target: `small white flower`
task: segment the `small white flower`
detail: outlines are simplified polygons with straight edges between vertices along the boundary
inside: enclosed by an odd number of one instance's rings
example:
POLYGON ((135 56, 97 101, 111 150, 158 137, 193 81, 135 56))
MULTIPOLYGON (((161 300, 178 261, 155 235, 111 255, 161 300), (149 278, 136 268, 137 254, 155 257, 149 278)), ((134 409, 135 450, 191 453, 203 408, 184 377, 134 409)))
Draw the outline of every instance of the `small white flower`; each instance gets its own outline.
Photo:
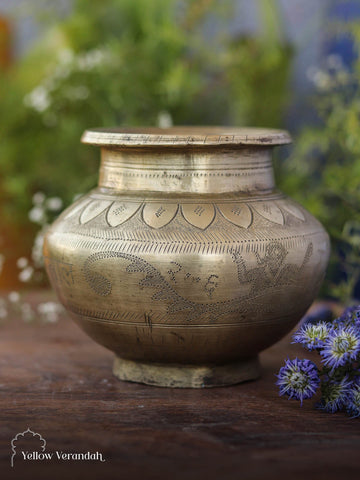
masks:
POLYGON ((64 64, 68 64, 72 62, 74 58, 74 51, 68 48, 64 48, 62 49, 61 49, 58 55, 58 59, 59 63, 64 64))
POLYGON ((63 307, 58 303, 57 302, 47 301, 49 302, 44 302, 39 304, 38 307, 38 311, 43 314, 50 313, 58 312, 59 313, 63 311, 63 307))
POLYGON ((41 206, 35 206, 29 211, 28 216, 31 222, 41 224, 45 222, 46 218, 45 211, 43 207, 41 206))
POLYGON ((39 191, 34 194, 32 198, 33 204, 38 205, 42 205, 45 200, 46 197, 44 193, 39 191))
POLYGON ((323 71, 319 70, 315 73, 313 80, 314 83, 316 87, 322 90, 324 90, 328 89, 331 85, 331 79, 330 75, 323 71))
POLYGON ((28 259, 24 257, 20 257, 17 261, 16 263, 18 268, 21 269, 23 269, 28 266, 28 259))
POLYGON ((26 282, 30 281, 33 275, 34 271, 33 267, 29 266, 28 266, 19 273, 18 277, 21 282, 26 282))
POLYGON ((28 94, 24 98, 24 104, 29 107, 41 113, 49 107, 51 102, 49 93, 47 89, 42 85, 40 85, 34 89, 28 94))
POLYGON ((316 87, 321 90, 326 90, 332 87, 332 75, 331 75, 326 71, 321 69, 314 66, 312 66, 307 69, 306 74, 307 77, 315 86, 316 87))
POLYGON ((76 65, 79 71, 88 71, 93 69, 98 66, 103 64, 111 58, 108 52, 104 51, 100 49, 94 49, 89 51, 84 54, 78 56, 76 60, 76 65))
POLYGON ((8 295, 8 300, 12 303, 18 303, 20 299, 20 295, 19 293, 15 291, 11 291, 8 295))
POLYGON ((40 314, 43 320, 44 321, 50 323, 54 323, 58 321, 59 317, 60 314, 63 313, 63 307, 59 303, 53 302, 43 302, 38 305, 37 310, 39 314, 40 314))
POLYGON ((173 126, 173 121, 170 113, 166 111, 160 111, 158 115, 158 126, 161 128, 169 128, 173 126))
POLYGON ((63 202, 62 202, 61 198, 57 197, 51 197, 47 199, 46 204, 46 208, 51 211, 56 211, 60 210, 63 206, 63 202))

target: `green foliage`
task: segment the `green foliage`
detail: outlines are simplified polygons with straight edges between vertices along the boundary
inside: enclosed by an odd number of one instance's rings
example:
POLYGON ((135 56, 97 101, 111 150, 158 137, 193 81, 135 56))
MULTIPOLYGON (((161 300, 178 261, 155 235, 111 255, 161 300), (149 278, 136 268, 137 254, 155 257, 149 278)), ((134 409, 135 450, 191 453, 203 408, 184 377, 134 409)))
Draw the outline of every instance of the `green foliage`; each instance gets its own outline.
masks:
POLYGON ((288 100, 288 76, 293 56, 293 47, 282 38, 283 30, 281 26, 281 13, 275 1, 259 0, 257 5, 260 19, 261 19, 259 33, 257 37, 242 36, 233 40, 228 51, 228 62, 225 66, 225 70, 231 91, 231 97, 230 114, 233 124, 256 126, 261 127, 277 126, 282 125, 284 109, 288 100))
POLYGON ((24 222, 31 207, 32 194, 40 190, 48 196, 60 196, 68 205, 75 194, 87 191, 96 183, 98 164, 98 150, 79 143, 82 132, 89 127, 123 125, 157 125, 161 112, 167 112, 176 124, 251 124, 277 127, 280 122, 291 51, 278 36, 270 33, 282 28, 272 20, 270 25, 263 25, 264 37, 235 39, 228 31, 228 20, 235 2, 228 0, 105 0, 90 3, 86 0, 76 0, 70 17, 52 24, 40 43, 9 72, 0 78, 0 191, 3 220, 6 215, 8 221, 24 222), (264 86, 267 81, 274 92, 272 96, 264 86))
MULTIPOLYGON (((295 148, 290 159, 286 160, 279 171, 281 179, 281 188, 295 198, 307 208, 323 223, 330 235, 332 243, 332 255, 327 279, 323 292, 348 304, 355 295, 355 288, 360 277, 360 137, 360 99, 358 94, 360 86, 360 57, 356 60, 351 73, 344 67, 336 56, 330 56, 324 68, 312 71, 312 77, 319 91, 313 100, 319 119, 318 125, 305 128, 295 142, 295 148)), ((356 48, 360 54, 360 24, 350 25, 348 34, 352 36, 356 48)))

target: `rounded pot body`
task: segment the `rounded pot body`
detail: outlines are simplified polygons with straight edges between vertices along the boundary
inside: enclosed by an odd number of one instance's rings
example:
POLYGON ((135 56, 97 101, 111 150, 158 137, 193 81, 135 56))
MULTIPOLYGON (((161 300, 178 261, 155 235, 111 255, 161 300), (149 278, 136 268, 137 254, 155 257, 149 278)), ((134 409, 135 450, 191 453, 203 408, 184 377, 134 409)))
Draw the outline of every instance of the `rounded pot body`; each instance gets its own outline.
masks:
POLYGON ((101 146, 102 155, 99 186, 66 210, 54 223, 46 236, 44 252, 48 274, 61 302, 84 331, 97 342, 116 353, 115 372, 120 378, 159 385, 186 386, 202 386, 232 383, 257 376, 258 370, 255 359, 258 353, 278 340, 298 322, 313 301, 322 282, 329 255, 329 239, 321 224, 302 207, 275 189, 271 156, 273 146, 290 142, 286 132, 252 129, 209 129, 205 132, 195 129, 115 131, 86 131, 83 142, 101 146))

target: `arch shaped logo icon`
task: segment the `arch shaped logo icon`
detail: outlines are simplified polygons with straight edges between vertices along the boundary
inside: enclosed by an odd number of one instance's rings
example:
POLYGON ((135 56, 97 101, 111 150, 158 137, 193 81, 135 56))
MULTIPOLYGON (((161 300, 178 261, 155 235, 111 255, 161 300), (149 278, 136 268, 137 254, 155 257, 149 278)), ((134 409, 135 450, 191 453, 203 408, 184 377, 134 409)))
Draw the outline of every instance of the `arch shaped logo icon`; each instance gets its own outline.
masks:
POLYGON ((42 452, 44 452, 46 447, 46 440, 38 433, 33 431, 29 428, 26 429, 28 430, 26 430, 15 435, 15 436, 11 441, 11 447, 12 451, 11 460, 11 467, 15 466, 14 465, 14 458, 16 454, 16 442, 18 441, 19 437, 23 437, 23 438, 28 434, 33 436, 34 437, 38 437, 41 443, 40 447, 42 452))

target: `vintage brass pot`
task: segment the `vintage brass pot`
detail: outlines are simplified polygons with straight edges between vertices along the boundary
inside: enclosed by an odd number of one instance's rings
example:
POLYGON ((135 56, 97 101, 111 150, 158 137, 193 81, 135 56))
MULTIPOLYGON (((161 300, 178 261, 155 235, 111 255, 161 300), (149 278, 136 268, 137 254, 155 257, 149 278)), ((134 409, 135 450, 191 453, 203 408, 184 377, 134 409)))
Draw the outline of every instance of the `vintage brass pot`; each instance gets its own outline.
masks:
POLYGON ((329 255, 329 239, 321 224, 304 209, 275 188, 271 155, 274 146, 291 142, 288 132, 260 129, 179 127, 168 129, 95 129, 84 132, 82 142, 102 147, 99 186, 66 210, 53 224, 46 237, 44 251, 48 274, 61 301, 77 324, 95 341, 115 352, 114 374, 121 379, 161 386, 182 387, 207 387, 233 384, 259 376, 258 353, 278 340, 296 324, 315 298, 323 278, 329 255))

